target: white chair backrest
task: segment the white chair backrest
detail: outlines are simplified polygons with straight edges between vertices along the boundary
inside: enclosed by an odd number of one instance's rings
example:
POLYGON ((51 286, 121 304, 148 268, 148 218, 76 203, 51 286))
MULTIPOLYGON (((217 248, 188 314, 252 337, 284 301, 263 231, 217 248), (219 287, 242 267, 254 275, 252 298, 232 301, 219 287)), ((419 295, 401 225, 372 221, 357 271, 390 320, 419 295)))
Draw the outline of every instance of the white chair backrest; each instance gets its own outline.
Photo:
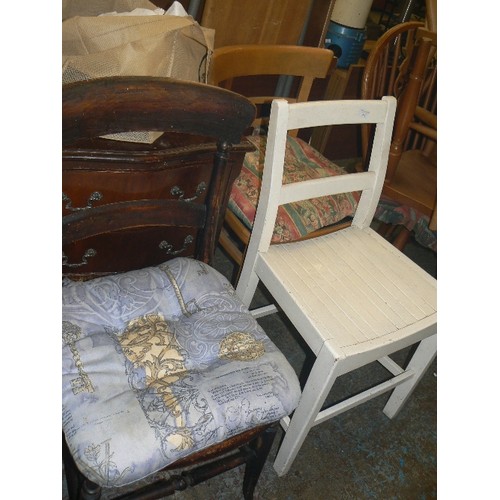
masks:
POLYGON ((352 224, 361 228, 367 227, 371 224, 380 196, 384 181, 397 100, 393 97, 384 97, 380 100, 351 100, 321 101, 291 104, 281 99, 273 100, 261 191, 250 243, 260 252, 266 251, 270 244, 279 205, 339 193, 358 191, 362 193, 352 224), (359 173, 315 179, 282 185, 287 130, 306 128, 318 126, 348 124, 365 124, 368 123, 377 124, 368 171, 359 173))
POLYGON ((378 100, 345 100, 290 103, 282 99, 274 100, 272 104, 261 189, 253 228, 240 277, 236 291, 245 302, 251 300, 253 282, 257 279, 253 272, 259 253, 267 252, 270 245, 279 205, 344 192, 363 191, 351 224, 363 229, 371 224, 382 191, 386 170, 397 101, 394 97, 388 96, 378 100), (296 129, 330 125, 353 124, 370 124, 375 124, 375 132, 368 170, 364 172, 314 179, 287 184, 282 184, 287 131, 296 129))

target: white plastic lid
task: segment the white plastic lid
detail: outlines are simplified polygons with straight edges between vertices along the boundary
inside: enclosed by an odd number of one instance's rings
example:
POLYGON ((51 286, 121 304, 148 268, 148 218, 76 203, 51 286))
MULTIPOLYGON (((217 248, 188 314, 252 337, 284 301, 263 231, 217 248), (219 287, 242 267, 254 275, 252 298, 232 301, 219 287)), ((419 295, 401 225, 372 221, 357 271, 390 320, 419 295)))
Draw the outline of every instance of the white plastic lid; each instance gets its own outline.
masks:
POLYGON ((331 17, 331 21, 332 21, 345 26, 361 29, 365 28, 367 19, 372 6, 373 0, 336 0, 331 17))

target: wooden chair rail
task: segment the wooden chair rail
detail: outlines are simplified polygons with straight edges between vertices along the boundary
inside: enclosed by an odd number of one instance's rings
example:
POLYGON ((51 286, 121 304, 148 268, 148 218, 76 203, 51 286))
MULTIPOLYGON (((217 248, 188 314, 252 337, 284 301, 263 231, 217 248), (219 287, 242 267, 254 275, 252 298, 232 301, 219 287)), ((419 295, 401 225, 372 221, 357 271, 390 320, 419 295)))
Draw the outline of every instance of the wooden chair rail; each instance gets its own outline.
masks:
POLYGON ((136 77, 123 77, 119 80, 106 78, 89 81, 84 87, 78 82, 66 85, 64 89, 63 112, 63 145, 74 143, 77 139, 97 137, 115 133, 147 130, 164 132, 169 130, 200 135, 206 135, 238 144, 242 136, 237 132, 245 127, 254 112, 248 105, 248 100, 233 93, 226 94, 207 85, 192 83, 187 87, 184 82, 166 78, 136 77), (113 120, 105 119, 113 112, 113 120), (227 116, 231 116, 231 120, 226 120, 227 116), (202 94, 203 101, 199 102, 202 94))

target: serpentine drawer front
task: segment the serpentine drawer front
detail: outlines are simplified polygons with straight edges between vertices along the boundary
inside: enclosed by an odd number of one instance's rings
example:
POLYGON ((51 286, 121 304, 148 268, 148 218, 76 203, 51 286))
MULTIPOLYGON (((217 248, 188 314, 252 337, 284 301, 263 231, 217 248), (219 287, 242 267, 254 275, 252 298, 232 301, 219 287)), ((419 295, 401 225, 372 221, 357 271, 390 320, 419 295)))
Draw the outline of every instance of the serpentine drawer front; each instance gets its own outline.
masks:
MULTIPOLYGON (((95 214, 105 215, 107 223, 99 236, 84 238, 75 243, 63 245, 63 274, 76 278, 81 274, 99 275, 111 272, 120 272, 131 267, 131 258, 135 269, 162 262, 175 256, 198 257, 207 209, 211 177, 215 175, 214 162, 217 147, 215 143, 176 134, 165 134, 159 146, 154 147, 116 141, 116 151, 109 152, 109 139, 105 151, 98 140, 78 147, 67 148, 63 153, 62 202, 63 220, 75 220, 95 214), (141 213, 134 203, 140 200, 150 200, 154 203, 161 203, 164 210, 164 222, 168 219, 172 227, 134 224, 134 228, 116 231, 111 230, 115 217, 129 217, 137 221, 141 213)), ((229 161, 218 182, 217 191, 222 192, 221 206, 226 207, 230 187, 239 173, 244 155, 251 147, 246 143, 232 148, 229 161)))

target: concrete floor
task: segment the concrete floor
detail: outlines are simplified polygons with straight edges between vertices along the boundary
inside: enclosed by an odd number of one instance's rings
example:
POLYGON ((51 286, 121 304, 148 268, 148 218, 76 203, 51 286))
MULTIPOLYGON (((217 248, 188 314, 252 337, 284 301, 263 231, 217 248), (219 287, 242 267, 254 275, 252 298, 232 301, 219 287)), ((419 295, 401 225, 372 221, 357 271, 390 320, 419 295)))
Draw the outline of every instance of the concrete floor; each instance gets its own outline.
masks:
MULTIPOLYGON (((436 401, 437 369, 435 360, 408 402, 397 417, 391 421, 381 412, 388 395, 383 395, 317 426, 312 429, 287 475, 279 478, 271 466, 283 434, 280 429, 255 492, 255 500, 334 500, 373 499, 424 500, 436 498, 437 469, 436 456, 436 401)), ((167 498, 183 500, 233 500, 242 498, 241 489, 243 471, 241 467, 183 492, 179 492, 167 498)), ((259 320, 266 332, 287 357, 298 374, 305 359, 307 347, 303 345, 293 327, 280 315, 272 315, 259 320)), ((339 378, 328 400, 332 402, 353 391, 360 390, 386 377, 386 371, 375 364, 339 378)), ((436 254, 412 242, 405 248, 405 253, 434 277, 437 273, 436 254)), ((232 271, 231 263, 218 250, 214 266, 229 278, 232 271)), ((397 354, 397 361, 402 362, 408 357, 409 349, 397 354)), ((67 497, 63 474, 63 500, 67 497)), ((112 498, 113 491, 109 493, 102 498, 112 498)))

